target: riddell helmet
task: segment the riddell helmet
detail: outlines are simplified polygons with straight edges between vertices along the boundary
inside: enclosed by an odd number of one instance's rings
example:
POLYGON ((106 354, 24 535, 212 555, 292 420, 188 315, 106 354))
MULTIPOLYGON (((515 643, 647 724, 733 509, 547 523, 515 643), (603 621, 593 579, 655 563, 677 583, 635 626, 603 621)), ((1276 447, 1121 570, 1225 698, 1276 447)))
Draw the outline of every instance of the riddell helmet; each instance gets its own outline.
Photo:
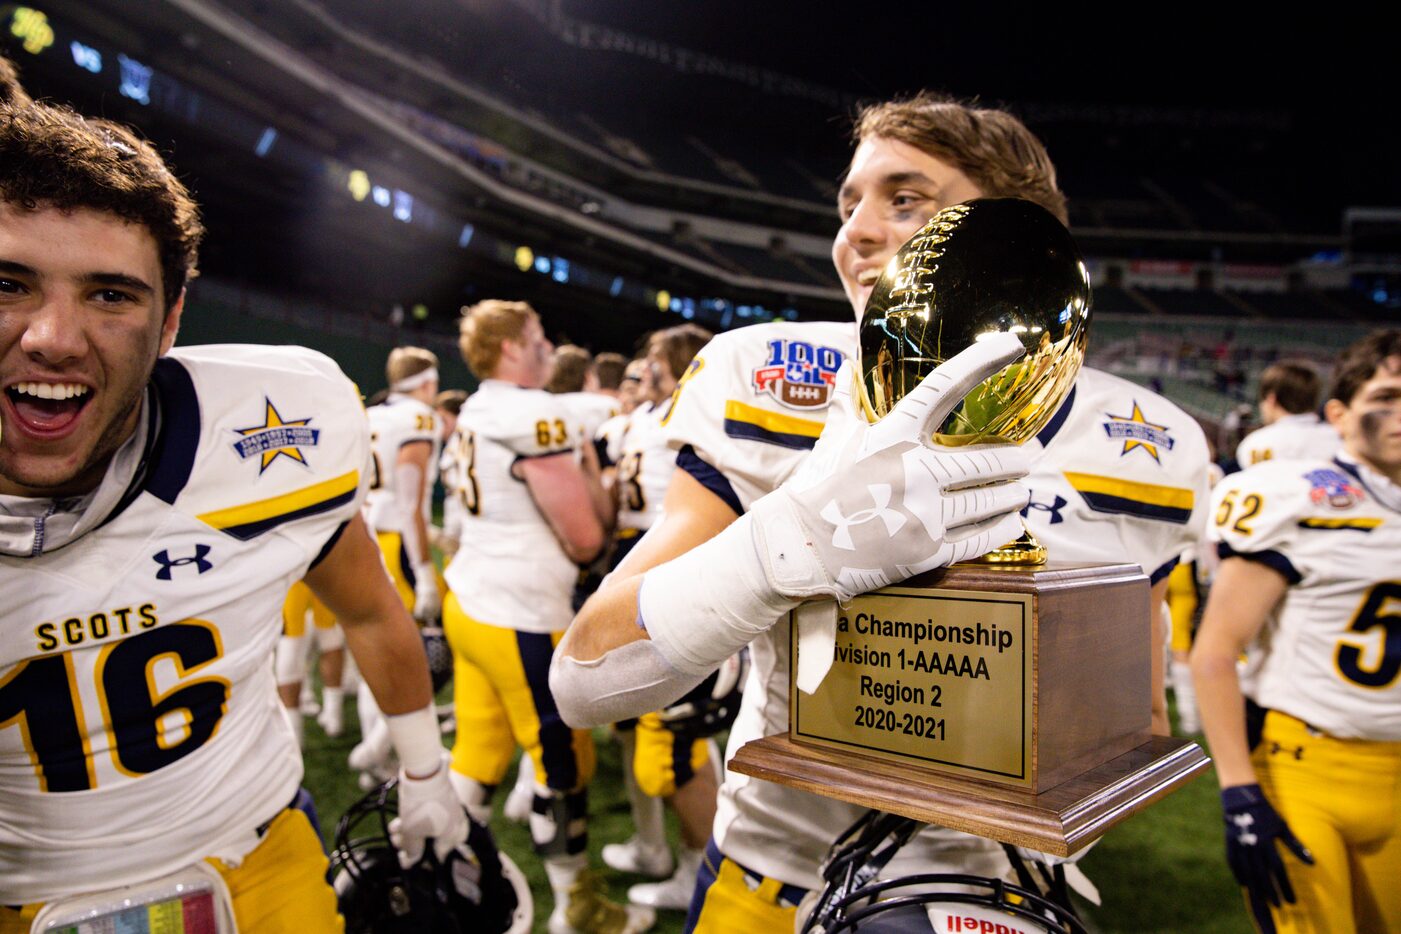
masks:
POLYGON ((337 823, 330 873, 348 934, 525 934, 531 929, 533 904, 526 878, 507 855, 498 851, 487 827, 469 818, 469 839, 445 860, 438 860, 430 844, 421 860, 407 870, 401 868, 387 828, 397 813, 396 780, 377 787, 352 806, 337 823))
POLYGON ((836 934, 843 931, 865 934, 986 934, 1086 934, 1086 929, 1070 905, 1062 873, 1045 878, 1050 893, 1043 893, 1014 847, 1006 849, 1022 885, 1013 885, 998 879, 950 873, 928 873, 878 881, 877 877, 898 850, 922 825, 912 819, 871 811, 839 837, 823 869, 825 885, 801 930, 806 934, 836 934))

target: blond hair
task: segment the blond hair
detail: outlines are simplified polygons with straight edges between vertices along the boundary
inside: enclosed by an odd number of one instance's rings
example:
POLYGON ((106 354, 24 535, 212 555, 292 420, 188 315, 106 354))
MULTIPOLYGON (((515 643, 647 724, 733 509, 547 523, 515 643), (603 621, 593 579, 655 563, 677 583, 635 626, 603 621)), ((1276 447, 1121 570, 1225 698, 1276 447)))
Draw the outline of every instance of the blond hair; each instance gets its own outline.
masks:
POLYGON ((459 345, 464 359, 472 373, 480 380, 492 377, 500 360, 502 343, 507 340, 517 340, 530 320, 538 320, 538 315, 530 305, 524 302, 489 299, 463 309, 463 316, 460 323, 459 345))
POLYGON ((1036 202, 1068 225, 1067 200, 1058 187, 1055 168, 1043 144, 1017 117, 1001 109, 976 107, 946 96, 923 91, 912 97, 868 106, 857 116, 852 135, 857 144, 870 137, 891 139, 911 145, 962 171, 988 197, 1014 197, 1036 202))
POLYGON ((386 363, 386 378, 391 387, 403 380, 438 366, 438 358, 433 352, 423 348, 411 346, 403 346, 392 350, 386 363))

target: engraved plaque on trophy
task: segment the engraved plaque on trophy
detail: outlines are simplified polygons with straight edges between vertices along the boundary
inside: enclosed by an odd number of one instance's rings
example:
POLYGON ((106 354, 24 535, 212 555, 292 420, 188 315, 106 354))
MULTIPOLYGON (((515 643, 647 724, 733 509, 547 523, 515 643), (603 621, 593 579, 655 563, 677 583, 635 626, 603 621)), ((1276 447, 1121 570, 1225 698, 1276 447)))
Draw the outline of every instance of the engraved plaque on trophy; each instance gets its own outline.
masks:
MULTIPOLYGON (((1060 564, 1028 533, 979 560, 939 570, 866 594, 839 608, 833 667, 812 695, 790 685, 790 733, 749 743, 728 764, 737 771, 859 804, 1055 854, 1069 856, 1130 814, 1202 772, 1209 762, 1196 743, 1151 735, 1149 581, 1136 565, 1060 564)), ((882 417, 934 367, 987 334, 1016 333, 1026 353, 972 390, 933 435, 939 444, 1025 443, 1041 430, 1063 402, 1083 362, 1091 300, 1087 270, 1068 231, 1047 211, 1025 200, 987 199, 951 206, 933 217, 889 262, 866 305, 860 332, 859 403, 872 422, 882 417)), ((798 671, 802 608, 793 614, 791 671, 798 671)))

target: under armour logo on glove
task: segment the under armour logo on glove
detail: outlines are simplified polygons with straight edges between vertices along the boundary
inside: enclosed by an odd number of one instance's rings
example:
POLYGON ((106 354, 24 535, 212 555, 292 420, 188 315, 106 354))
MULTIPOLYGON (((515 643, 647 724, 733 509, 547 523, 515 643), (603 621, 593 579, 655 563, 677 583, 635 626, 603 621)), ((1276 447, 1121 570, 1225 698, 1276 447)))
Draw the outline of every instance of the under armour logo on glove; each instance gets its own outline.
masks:
POLYGON ((934 370, 880 421, 870 425, 851 402, 851 379, 839 379, 828 419, 817 444, 786 483, 752 505, 757 551, 766 563, 765 572, 778 593, 793 599, 832 595, 844 603, 856 594, 903 580, 920 572, 977 556, 1016 537, 1022 531, 1016 514, 1027 502, 1027 490, 1015 481, 1029 469, 1029 455, 1014 445, 977 445, 955 448, 933 444, 933 431, 977 384, 1022 354, 1021 340, 1012 334, 1000 334, 975 344, 934 370))
POLYGON ((834 547, 846 550, 855 550, 850 528, 878 518, 884 525, 889 536, 893 537, 907 521, 902 514, 888 507, 893 494, 889 484, 877 484, 867 486, 875 504, 875 508, 859 511, 849 516, 844 516, 836 500, 829 501, 819 515, 834 526, 832 541, 834 547))
POLYGON ((211 551, 211 546, 203 544, 195 544, 195 555, 171 559, 167 550, 163 550, 153 555, 152 559, 162 566, 154 575, 158 580, 168 581, 172 579, 172 569, 189 565, 196 565, 198 575, 212 569, 213 563, 205 559, 211 551))
POLYGON ((1236 842, 1246 846, 1252 846, 1258 843, 1258 836, 1250 830, 1255 824, 1255 818, 1249 813, 1232 815, 1231 820, 1237 829, 1236 842))
POLYGON ((1281 844, 1304 864, 1313 865, 1314 859, 1267 800, 1258 784, 1227 787, 1220 792, 1226 826, 1226 843, 1228 863, 1238 883, 1246 889, 1252 914, 1263 934, 1276 934, 1271 909, 1296 900, 1283 860, 1276 844, 1281 844))

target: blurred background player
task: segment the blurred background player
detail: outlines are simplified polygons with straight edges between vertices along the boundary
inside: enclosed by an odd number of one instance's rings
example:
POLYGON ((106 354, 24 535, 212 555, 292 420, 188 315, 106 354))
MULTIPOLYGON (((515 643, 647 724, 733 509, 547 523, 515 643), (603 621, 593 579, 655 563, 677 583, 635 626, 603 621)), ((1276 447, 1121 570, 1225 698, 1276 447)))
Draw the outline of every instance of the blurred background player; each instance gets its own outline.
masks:
MULTIPOLYGON (((437 619, 442 609, 436 567, 432 559, 429 514, 432 487, 437 475, 440 442, 433 405, 439 386, 436 354, 421 347, 396 347, 388 356, 385 372, 389 391, 383 401, 367 409, 371 430, 374 475, 367 501, 367 521, 375 534, 387 568, 406 607, 421 625, 437 619)), ((362 786, 384 778, 391 769, 386 759, 389 749, 382 722, 368 689, 361 689, 357 698, 362 740, 349 756, 350 767, 364 773, 362 786)))
POLYGON ((535 786, 529 827, 556 901, 547 925, 550 933, 643 931, 652 924, 652 912, 616 905, 602 896, 601 881, 587 869, 587 786, 596 765, 591 733, 569 728, 560 717, 547 682, 551 655, 572 614, 570 600, 580 564, 590 562, 604 546, 611 517, 597 479, 580 467, 573 410, 561 397, 542 391, 551 373, 552 348, 533 309, 525 303, 488 300, 466 309, 461 325, 461 349, 469 367, 482 383, 461 410, 454 445, 463 453, 468 503, 460 549, 445 573, 450 588, 443 617, 454 655, 454 697, 458 727, 452 757, 452 781, 462 801, 473 813, 487 815, 491 793, 502 780, 518 745, 534 762, 535 786))
MULTIPOLYGON (((634 549, 629 560, 580 614, 555 664, 575 676, 566 711, 583 716, 591 706, 590 673, 602 669, 598 659, 636 639, 638 613, 648 623, 649 581, 667 579, 698 562, 729 568, 715 538, 791 475, 821 433, 845 374, 838 368, 856 353, 855 327, 832 323, 773 323, 725 332, 700 352, 677 395, 666 426, 671 444, 679 448, 678 467, 664 505, 666 520, 634 549), (811 392, 783 396, 789 379, 811 392)), ((1162 606, 1170 570, 1198 533, 1205 507, 1207 450, 1201 430, 1190 417, 1164 398, 1109 374, 1085 368, 1061 409, 1038 438, 1024 446, 1034 457, 1025 523, 1058 560, 1131 561, 1142 566, 1152 582, 1152 607, 1162 606)), ((985 196, 1027 198, 1066 220, 1065 196, 1058 190, 1054 167, 1040 142, 1013 115, 927 94, 866 108, 856 124, 856 149, 838 198, 842 227, 833 243, 833 262, 858 319, 882 270, 896 252, 934 213, 951 204, 985 196)), ((686 924, 697 931, 776 930, 793 926, 797 901, 820 884, 818 869, 837 830, 855 821, 860 809, 728 772, 722 785, 714 830, 686 924)), ((731 748, 781 729, 788 712, 788 622, 782 618, 750 643, 753 669, 730 740, 731 748)), ((1003 849, 990 841, 929 827, 894 872, 932 867, 993 877, 1009 872, 1003 849)), ((664 624, 701 632, 705 599, 691 593, 692 608, 657 596, 653 611, 673 614, 664 624)), ((1163 652, 1153 652, 1151 695, 1154 732, 1167 733, 1163 652)), ((1167 643, 1162 613, 1148 620, 1155 647, 1167 643)), ((678 684, 694 684, 668 659, 678 684)))
POLYGON ((303 581, 292 585, 283 606, 283 632, 278 644, 275 657, 278 693, 299 745, 305 745, 304 716, 316 716, 318 723, 329 737, 339 737, 343 731, 343 680, 345 668, 344 637, 331 612, 303 581), (308 633, 314 634, 322 686, 321 701, 317 703, 306 682, 307 662, 312 645, 308 633))
POLYGON ((554 350, 552 375, 544 390, 563 397, 574 413, 574 421, 582 443, 591 442, 601 424, 619 412, 619 403, 615 393, 603 393, 599 391, 592 356, 586 349, 575 345, 562 345, 554 350))
POLYGON ((621 387, 629 360, 621 354, 613 352, 604 352, 594 355, 585 385, 586 390, 618 400, 618 404, 621 409, 621 387))
MULTIPOLYGON (((612 868, 662 878, 675 871, 665 882, 636 884, 628 892, 631 902, 659 908, 684 909, 689 903, 714 816, 717 788, 717 762, 711 737, 724 726, 707 720, 712 694, 719 688, 720 698, 735 703, 740 666, 737 658, 721 685, 718 672, 666 710, 651 712, 616 725, 623 750, 623 763, 636 834, 627 842, 605 846, 601 856, 612 868), (682 847, 675 862, 666 841, 660 800, 669 799, 680 818, 682 847)), ((651 394, 632 411, 621 441, 614 486, 619 515, 610 569, 616 569, 644 533, 660 519, 662 502, 676 465, 676 452, 668 444, 663 426, 673 393, 694 356, 713 336, 705 329, 688 324, 657 332, 649 340, 646 360, 651 394)))
POLYGON ((1201 712, 1222 791, 1228 860, 1262 931, 1401 931, 1401 694, 1401 330, 1375 332, 1342 352, 1325 412, 1343 442, 1336 457, 1269 461, 1226 478, 1213 492, 1214 528, 1222 559, 1191 658, 1201 712), (1244 675, 1238 673, 1237 658, 1247 655, 1244 675))
POLYGON ((1317 413, 1321 383, 1317 370, 1307 363, 1287 361, 1268 366, 1260 376, 1258 408, 1261 426, 1245 436, 1237 447, 1236 460, 1242 469, 1269 459, 1328 459, 1340 448, 1341 441, 1335 428, 1317 413))
POLYGON ((434 409, 438 420, 441 449, 439 460, 439 478, 445 492, 443 507, 443 523, 441 529, 429 528, 435 544, 443 554, 445 560, 450 560, 456 551, 461 537, 462 517, 466 507, 461 493, 463 478, 460 470, 465 458, 450 443, 455 431, 457 419, 469 393, 463 390, 446 390, 439 393, 434 402, 434 409))

